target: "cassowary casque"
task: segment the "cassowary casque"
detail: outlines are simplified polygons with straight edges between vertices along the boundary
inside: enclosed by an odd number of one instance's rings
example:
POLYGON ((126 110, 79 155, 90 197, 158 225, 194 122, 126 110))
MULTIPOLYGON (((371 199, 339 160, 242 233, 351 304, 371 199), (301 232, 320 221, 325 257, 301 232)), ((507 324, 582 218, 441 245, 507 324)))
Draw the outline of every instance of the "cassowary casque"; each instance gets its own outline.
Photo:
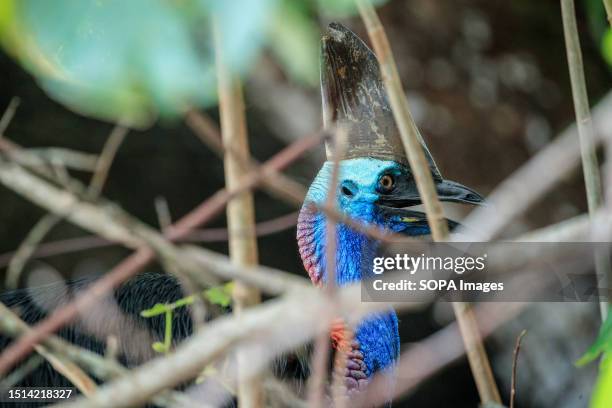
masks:
MULTIPOLYGON (((421 202, 396 126, 375 55, 356 35, 340 24, 332 23, 322 39, 321 60, 321 85, 324 125, 329 128, 337 123, 347 130, 346 152, 340 162, 336 205, 340 211, 363 223, 377 226, 398 233, 414 236, 430 234, 424 213, 403 209, 421 202)), ((374 373, 391 368, 399 355, 398 319, 394 311, 390 310, 386 313, 371 315, 355 328, 354 339, 349 348, 345 382, 349 392, 361 391, 374 373)), ((327 283, 325 252, 326 217, 311 204, 325 202, 331 176, 333 164, 329 159, 332 148, 330 143, 326 147, 328 158, 312 183, 298 219, 297 235, 299 250, 305 268, 314 284, 321 286, 327 283)), ((336 227, 337 245, 335 279, 340 286, 360 280, 369 273, 379 242, 342 224, 336 227)), ((460 184, 443 179, 439 170, 425 143, 420 140, 441 200, 477 204, 483 200, 478 193, 460 184)), ((340 343, 344 328, 340 325, 332 329, 332 344, 340 343)))

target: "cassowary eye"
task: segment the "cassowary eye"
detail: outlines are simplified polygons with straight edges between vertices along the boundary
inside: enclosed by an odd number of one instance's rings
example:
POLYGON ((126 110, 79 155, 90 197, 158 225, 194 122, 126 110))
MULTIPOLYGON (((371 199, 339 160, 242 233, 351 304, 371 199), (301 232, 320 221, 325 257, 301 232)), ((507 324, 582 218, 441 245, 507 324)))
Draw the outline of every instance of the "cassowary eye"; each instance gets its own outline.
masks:
POLYGON ((392 175, 388 174, 384 174, 379 180, 379 185, 378 187, 380 192, 387 194, 388 193, 392 192, 395 187, 395 179, 392 175))

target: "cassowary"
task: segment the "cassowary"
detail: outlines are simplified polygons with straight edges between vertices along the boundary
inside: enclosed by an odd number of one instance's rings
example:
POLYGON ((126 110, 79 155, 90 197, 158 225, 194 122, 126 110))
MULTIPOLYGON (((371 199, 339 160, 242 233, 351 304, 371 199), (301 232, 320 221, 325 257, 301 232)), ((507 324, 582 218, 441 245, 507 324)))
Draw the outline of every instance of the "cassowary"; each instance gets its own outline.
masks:
MULTIPOLYGON (((348 130, 348 148, 340 166, 337 206, 340 211, 364 223, 412 236, 426 235, 430 232, 424 213, 403 209, 421 202, 403 149, 382 82, 376 56, 357 36, 341 25, 332 23, 322 41, 321 84, 325 126, 341 122, 348 130)), ((91 310, 84 321, 64 328, 58 334, 70 341, 99 353, 104 353, 106 336, 110 334, 118 336, 120 361, 129 366, 142 363, 156 355, 150 345, 164 336, 164 316, 145 320, 139 313, 159 303, 171 303, 184 296, 178 281, 172 276, 149 272, 137 276, 116 290, 107 306, 114 317, 91 310)), ((390 309, 385 313, 369 316, 356 327, 353 348, 348 354, 346 384, 350 391, 361 390, 372 375, 393 365, 399 354, 398 318, 390 309)), ((299 215, 297 233, 299 252, 306 270, 315 285, 326 285, 328 273, 325 269, 325 217, 310 204, 325 202, 333 165, 329 160, 322 167, 311 186, 299 215)), ((336 281, 339 286, 359 280, 367 273, 380 243, 340 223, 337 227, 336 281)), ((9 292, 0 296, 0 300, 17 311, 24 320, 33 324, 43 318, 56 306, 70 299, 70 293, 91 284, 91 278, 77 281, 9 292)), ((471 189, 443 179, 427 148, 423 145, 440 198, 445 201, 479 203, 483 199, 471 189)), ((47 362, 21 381, 20 386, 69 386, 68 381, 56 374, 47 362)), ((177 342, 190 335, 192 328, 191 316, 185 307, 174 312, 173 339, 177 342)), ((343 330, 333 330, 332 344, 340 343, 343 330)), ((0 336, 0 351, 11 340, 0 336)))
MULTIPOLYGON (((430 230, 424 213, 404 209, 421 202, 393 117, 375 55, 356 35, 340 24, 332 23, 322 40, 321 81, 324 123, 327 128, 339 123, 349 132, 346 152, 340 164, 337 191, 337 208, 347 215, 364 223, 411 236, 428 235, 430 230)), ((373 315, 363 321, 356 327, 352 349, 348 354, 345 383, 350 392, 364 388, 372 375, 393 365, 399 354, 398 318, 392 310, 386 313, 373 315)), ((332 147, 327 145, 328 159, 312 183, 298 218, 297 235, 299 250, 304 265, 314 285, 325 285, 327 281, 325 254, 326 218, 312 203, 322 204, 326 201, 333 165, 329 158, 332 147)), ((359 280, 371 273, 372 262, 380 243, 342 224, 338 224, 336 230, 336 284, 340 286, 359 280)), ((478 193, 460 184, 443 179, 426 145, 421 142, 441 201, 477 204, 483 200, 478 193)), ((341 326, 332 330, 332 344, 336 344, 343 331, 341 326)))

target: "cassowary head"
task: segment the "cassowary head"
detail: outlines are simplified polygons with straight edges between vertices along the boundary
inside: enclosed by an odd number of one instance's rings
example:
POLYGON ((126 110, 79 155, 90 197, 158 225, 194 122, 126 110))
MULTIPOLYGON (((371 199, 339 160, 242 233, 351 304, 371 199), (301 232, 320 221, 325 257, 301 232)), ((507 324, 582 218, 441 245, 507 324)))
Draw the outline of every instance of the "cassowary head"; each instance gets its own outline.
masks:
MULTIPOLYGON (((405 209, 422 203, 391 110, 375 55, 356 35, 340 24, 332 23, 322 40, 321 79, 324 124, 327 129, 340 124, 347 132, 346 149, 339 167, 336 204, 339 211, 364 223, 412 236, 429 234, 429 227, 424 213, 405 209)), ((392 312, 386 314, 374 315, 363 321, 356 329, 353 355, 349 355, 347 385, 349 389, 360 388, 374 372, 392 365, 399 353, 399 340, 396 315, 392 312)), ((309 275, 315 285, 323 285, 328 281, 325 266, 325 216, 312 204, 324 204, 332 175, 333 163, 329 161, 332 151, 331 142, 326 147, 328 158, 312 183, 299 216, 297 237, 301 257, 309 275)), ((378 245, 376 241, 342 224, 337 224, 336 282, 340 285, 359 280, 367 273, 378 245)), ((444 201, 477 204, 484 200, 478 193, 460 184, 443 179, 437 166, 422 138, 421 142, 440 199, 444 201)), ((338 333, 332 333, 332 338, 338 337, 338 333)))
MULTIPOLYGON (((392 231, 414 236, 428 234, 430 230, 424 213, 405 208, 421 203, 415 180, 410 169, 382 80, 376 55, 353 33, 339 23, 332 23, 322 40, 321 61, 321 85, 324 124, 327 129, 339 123, 347 132, 346 149, 340 164, 337 188, 337 208, 343 213, 364 223, 373 224, 392 231)), ((315 262, 309 255, 314 246, 324 246, 324 228, 319 228, 324 222, 324 216, 314 208, 312 204, 324 204, 332 175, 333 163, 328 160, 324 164, 310 187, 298 224, 298 241, 304 263, 313 281, 318 284, 325 280, 325 274, 319 262, 315 262)), ((439 170, 422 138, 421 142, 439 197, 441 201, 475 204, 481 203, 483 199, 477 192, 456 182, 443 179, 439 170)), ((349 232, 346 227, 339 225, 338 234, 344 239, 349 232)), ((327 142, 326 147, 328 158, 332 155, 331 143, 327 142)), ((337 275, 340 283, 346 282, 339 270, 337 275)), ((346 246, 348 242, 338 241, 346 246)))

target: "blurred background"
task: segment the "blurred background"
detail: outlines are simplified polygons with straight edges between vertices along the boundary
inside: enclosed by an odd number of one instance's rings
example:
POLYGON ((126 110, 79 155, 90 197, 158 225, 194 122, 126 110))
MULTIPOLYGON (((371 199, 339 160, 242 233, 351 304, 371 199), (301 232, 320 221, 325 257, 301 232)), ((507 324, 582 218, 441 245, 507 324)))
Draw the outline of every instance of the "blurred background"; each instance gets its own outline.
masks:
MULTIPOLYGON (((339 20, 365 39, 366 32, 350 1, 257 0, 238 5, 219 1, 105 1, 0 1, 0 32, 5 52, 0 53, 0 109, 7 107, 12 97, 20 97, 20 105, 4 136, 27 148, 61 147, 93 154, 99 153, 114 124, 120 120, 133 125, 114 162, 103 194, 149 225, 159 225, 154 203, 160 197, 166 200, 173 220, 179 218, 224 185, 223 164, 184 123, 181 114, 185 106, 197 106, 218 121, 209 15, 215 10, 222 14, 220 29, 230 45, 229 61, 244 80, 250 144, 253 156, 263 161, 292 141, 321 127, 320 93, 318 87, 318 52, 320 35, 330 21, 339 20)), ((559 5, 557 0, 379 0, 379 14, 387 31, 414 116, 443 174, 486 195, 500 182, 572 123, 574 117, 559 5)), ((574 368, 573 363, 596 337, 598 321, 597 305, 548 305, 535 306, 529 314, 507 325, 488 342, 502 394, 508 395, 512 349, 517 333, 527 327, 519 375, 519 407, 585 407, 594 379, 594 367, 574 368)), ((593 107, 610 92, 612 83, 612 38, 600 0, 579 1, 576 5, 589 97, 593 107)), ((466 361, 462 360, 427 382, 397 406, 424 407, 475 407, 479 399, 466 361)), ((508 237, 586 212, 586 202, 581 172, 577 170, 504 233, 508 237)), ((128 253, 120 247, 114 246, 31 259, 19 282, 24 287, 40 270, 51 276, 71 277, 104 273, 128 253)), ((13 252, 45 212, 12 192, 0 186, 0 270, 4 271, 13 252)), ((295 229, 289 222, 284 230, 259 239, 260 263, 304 275, 295 242, 295 229)), ((436 305, 418 315, 401 316, 402 342, 422 340, 453 318, 448 305, 436 305)), ((261 222, 292 213, 297 210, 259 191, 256 195, 256 217, 261 222)), ((320 148, 292 165, 287 172, 307 186, 325 158, 320 148)), ((45 242, 84 237, 87 233, 63 221, 46 236, 45 242)), ((226 253, 225 242, 205 242, 204 246, 226 253)), ((458 220, 467 209, 455 207, 448 210, 458 220)), ((225 217, 219 217, 208 227, 225 227, 225 217)), ((76 171, 73 175, 87 183, 90 174, 76 171)))

